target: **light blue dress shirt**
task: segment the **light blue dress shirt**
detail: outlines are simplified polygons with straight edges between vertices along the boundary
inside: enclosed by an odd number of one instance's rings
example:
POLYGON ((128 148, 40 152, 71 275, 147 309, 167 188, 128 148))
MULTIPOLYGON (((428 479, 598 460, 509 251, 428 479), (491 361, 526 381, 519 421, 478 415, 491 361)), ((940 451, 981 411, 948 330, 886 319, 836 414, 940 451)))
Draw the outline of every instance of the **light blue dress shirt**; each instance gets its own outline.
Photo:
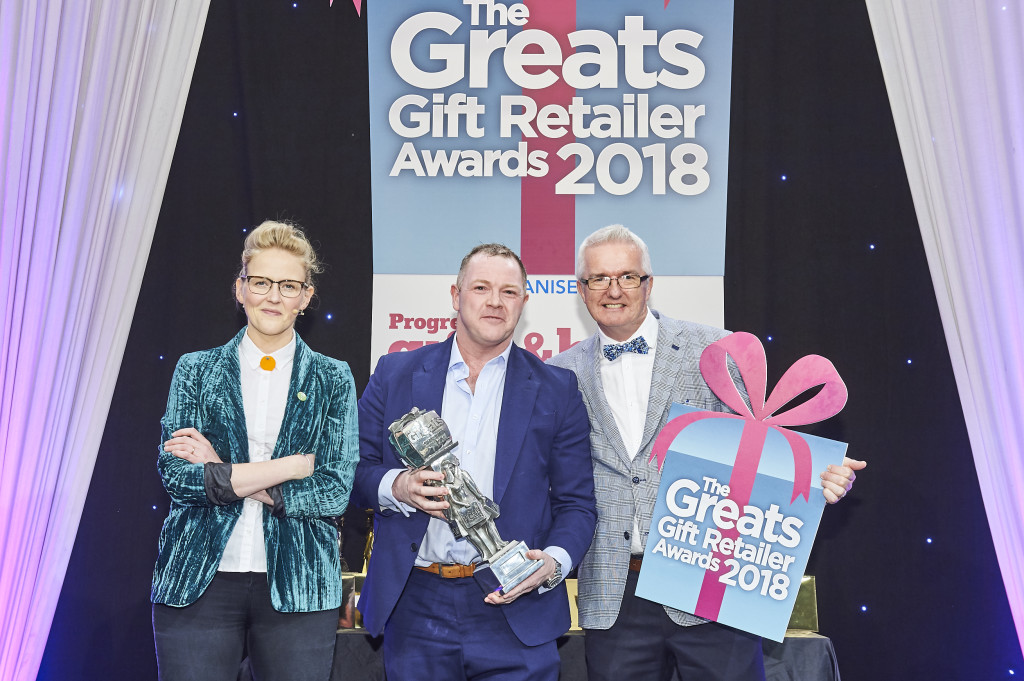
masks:
MULTIPOLYGON (((496 444, 505 380, 507 362, 511 345, 500 355, 489 361, 481 370, 473 389, 468 385, 469 368, 463 360, 456 341, 453 345, 447 373, 441 414, 458 446, 452 451, 459 460, 461 469, 471 476, 482 494, 493 499, 493 484, 496 444)), ((464 539, 456 541, 446 521, 432 517, 417 557, 416 565, 426 565, 434 562, 467 564, 479 562, 482 558, 470 542, 464 539)))

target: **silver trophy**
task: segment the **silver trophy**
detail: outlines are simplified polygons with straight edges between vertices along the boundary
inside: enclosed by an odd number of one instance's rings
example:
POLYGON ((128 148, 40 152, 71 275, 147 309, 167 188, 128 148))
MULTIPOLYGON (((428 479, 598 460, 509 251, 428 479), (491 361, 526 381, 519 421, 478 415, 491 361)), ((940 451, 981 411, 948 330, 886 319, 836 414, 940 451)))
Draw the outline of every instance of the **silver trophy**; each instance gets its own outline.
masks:
POLYGON ((503 594, 517 585, 542 566, 543 560, 528 559, 525 554, 529 549, 523 541, 502 541, 493 521, 499 516, 499 505, 480 492, 470 474, 460 468, 459 459, 451 452, 457 445, 443 419, 434 411, 424 411, 414 407, 411 411, 391 424, 389 438, 403 462, 410 470, 426 468, 443 473, 445 479, 438 481, 427 481, 427 484, 447 487, 449 507, 442 512, 456 539, 466 538, 477 550, 484 561, 474 569, 474 576, 486 592, 497 591, 503 594))

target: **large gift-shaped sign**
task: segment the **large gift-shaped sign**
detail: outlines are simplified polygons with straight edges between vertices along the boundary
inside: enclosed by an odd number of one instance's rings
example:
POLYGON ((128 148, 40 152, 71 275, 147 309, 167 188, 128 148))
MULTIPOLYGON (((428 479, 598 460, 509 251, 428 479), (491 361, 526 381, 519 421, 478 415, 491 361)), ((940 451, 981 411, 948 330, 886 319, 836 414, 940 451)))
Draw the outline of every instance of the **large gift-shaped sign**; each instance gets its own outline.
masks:
POLYGON ((814 354, 800 359, 787 371, 766 401, 767 365, 763 346, 754 335, 736 332, 704 349, 699 368, 710 389, 735 413, 705 411, 678 404, 673 405, 668 422, 656 440, 651 456, 663 473, 637 589, 636 595, 777 641, 782 641, 825 503, 818 475, 829 464, 840 465, 845 455, 846 444, 791 431, 785 428, 817 422, 838 413, 846 403, 847 389, 830 361, 814 354), (791 409, 779 411, 803 393, 820 386, 820 391, 791 409), (739 372, 742 386, 737 386, 729 367, 730 356, 739 372))

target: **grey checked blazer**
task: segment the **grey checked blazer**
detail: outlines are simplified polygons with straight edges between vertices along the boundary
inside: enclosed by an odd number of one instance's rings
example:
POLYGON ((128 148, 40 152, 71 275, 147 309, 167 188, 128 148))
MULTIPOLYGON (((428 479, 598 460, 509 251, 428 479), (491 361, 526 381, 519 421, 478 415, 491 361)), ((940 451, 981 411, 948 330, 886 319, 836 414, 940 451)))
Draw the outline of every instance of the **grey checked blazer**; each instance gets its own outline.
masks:
MULTIPOLYGON (((640 451, 631 462, 604 394, 600 374, 600 335, 596 334, 549 360, 551 364, 570 369, 576 374, 591 423, 591 443, 598 517, 594 540, 579 568, 579 622, 584 629, 609 629, 617 618, 627 578, 634 509, 638 510, 642 543, 646 541, 660 480, 656 462, 647 463, 654 440, 666 422, 671 404, 678 402, 709 410, 730 411, 707 386, 699 372, 699 358, 705 347, 730 333, 718 328, 667 318, 653 312, 660 322, 647 415, 640 451)), ((703 623, 703 619, 666 606, 666 611, 676 624, 689 625, 703 623)))

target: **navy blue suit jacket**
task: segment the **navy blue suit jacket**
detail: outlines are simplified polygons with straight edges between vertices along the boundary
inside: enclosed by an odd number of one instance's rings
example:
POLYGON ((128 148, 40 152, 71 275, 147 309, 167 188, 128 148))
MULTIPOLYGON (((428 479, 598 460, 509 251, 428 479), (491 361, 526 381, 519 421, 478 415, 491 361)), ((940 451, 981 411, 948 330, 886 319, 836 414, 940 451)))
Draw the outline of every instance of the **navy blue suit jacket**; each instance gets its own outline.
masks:
MULTIPOLYGON (((508 361, 498 433, 493 486, 500 513, 495 525, 504 540, 523 540, 530 548, 563 547, 577 566, 592 541, 596 518, 588 418, 573 372, 544 364, 531 354, 513 345, 508 361)), ((409 577, 430 517, 420 510, 408 515, 379 510, 378 487, 387 470, 404 467, 388 440, 388 426, 414 407, 441 412, 446 376, 453 340, 451 336, 446 342, 382 356, 359 402, 360 452, 354 494, 358 503, 375 509, 373 551, 359 603, 366 629, 373 635, 380 635, 409 577)), ((539 645, 564 634, 571 625, 564 583, 540 595, 536 590, 506 605, 494 606, 497 616, 505 616, 517 637, 526 645, 539 645)))

